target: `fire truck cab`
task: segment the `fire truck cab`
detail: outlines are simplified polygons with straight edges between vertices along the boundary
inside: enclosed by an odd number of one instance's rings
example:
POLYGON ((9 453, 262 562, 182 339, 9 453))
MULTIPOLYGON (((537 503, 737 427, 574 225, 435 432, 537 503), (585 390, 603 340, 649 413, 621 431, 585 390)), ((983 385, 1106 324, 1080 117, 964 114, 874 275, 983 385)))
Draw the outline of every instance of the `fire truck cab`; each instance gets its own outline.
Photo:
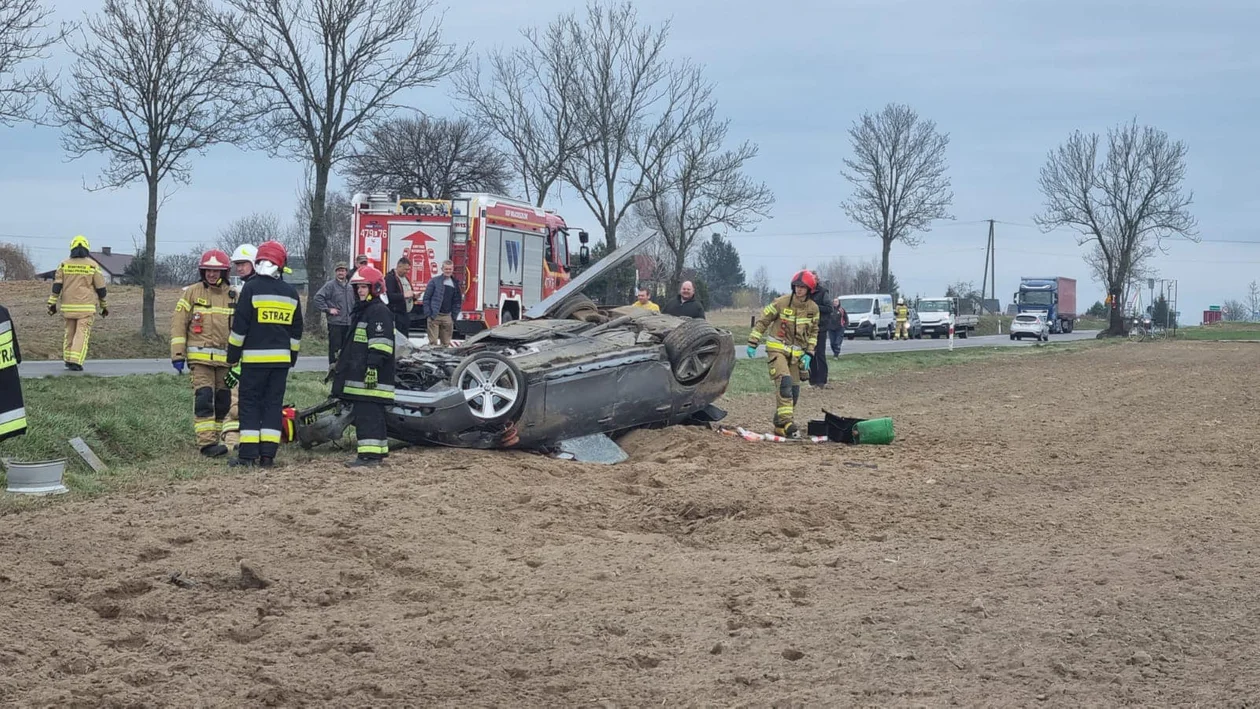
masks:
MULTIPOLYGON (((388 275, 405 255, 411 264, 406 274, 416 299, 406 334, 426 326, 421 304, 427 283, 442 272, 443 261, 450 260, 463 297, 454 328, 457 335, 466 336, 507 321, 519 319, 526 309, 564 286, 570 280, 569 229, 560 214, 509 198, 485 193, 458 193, 448 200, 395 198, 387 194, 359 194, 352 198, 352 255, 365 254, 371 264, 388 275)), ((583 263, 588 259, 588 232, 578 231, 583 263)))

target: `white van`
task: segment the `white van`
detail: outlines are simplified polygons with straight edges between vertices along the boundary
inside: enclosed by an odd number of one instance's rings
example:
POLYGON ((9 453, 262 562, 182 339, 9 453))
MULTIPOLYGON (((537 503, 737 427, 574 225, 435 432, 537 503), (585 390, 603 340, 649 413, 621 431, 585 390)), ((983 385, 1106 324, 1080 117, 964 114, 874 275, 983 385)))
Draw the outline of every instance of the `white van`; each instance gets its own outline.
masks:
POLYGON ((861 294, 840 296, 840 305, 846 312, 849 324, 845 329, 846 338, 860 337, 865 336, 874 341, 876 335, 887 340, 892 338, 895 326, 895 314, 892 296, 888 294, 861 294))

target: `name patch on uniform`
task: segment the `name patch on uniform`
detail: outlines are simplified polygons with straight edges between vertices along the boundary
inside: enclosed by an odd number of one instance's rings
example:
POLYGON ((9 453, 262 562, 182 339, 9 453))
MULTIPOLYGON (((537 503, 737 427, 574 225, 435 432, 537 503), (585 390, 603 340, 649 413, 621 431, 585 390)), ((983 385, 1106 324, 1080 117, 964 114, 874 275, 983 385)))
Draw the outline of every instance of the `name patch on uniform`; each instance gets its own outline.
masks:
POLYGON ((16 357, 12 343, 10 342, 0 346, 0 368, 6 368, 15 364, 16 364, 16 357))

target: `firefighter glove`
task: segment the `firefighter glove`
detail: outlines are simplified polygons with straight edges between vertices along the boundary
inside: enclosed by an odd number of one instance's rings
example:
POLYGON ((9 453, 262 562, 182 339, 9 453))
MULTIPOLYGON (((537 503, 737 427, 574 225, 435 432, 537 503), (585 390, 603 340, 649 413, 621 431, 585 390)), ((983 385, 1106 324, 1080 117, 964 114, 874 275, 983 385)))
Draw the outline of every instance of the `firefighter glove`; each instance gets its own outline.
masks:
POLYGON ((801 357, 801 364, 802 368, 807 369, 810 367, 811 359, 811 354, 803 354, 801 357))
POLYGON ((109 310, 107 305, 105 301, 101 301, 100 306, 101 304, 101 313, 102 317, 107 317, 109 314, 109 310))
POLYGON ((746 350, 748 358, 753 359, 755 355, 757 349, 755 345, 748 345, 746 350))
POLYGON ((241 373, 240 364, 238 364, 231 366, 225 376, 225 383, 228 388, 232 388, 236 386, 239 380, 240 374, 241 373))
POLYGON ((372 389, 376 388, 378 381, 378 377, 377 368, 370 367, 366 369, 365 380, 365 384, 366 388, 372 389))
POLYGON ((49 315, 53 315, 56 314, 57 308, 57 296, 52 294, 47 301, 49 315))
POLYGON ((177 373, 182 374, 186 363, 182 360, 172 360, 172 365, 177 372, 177 373))

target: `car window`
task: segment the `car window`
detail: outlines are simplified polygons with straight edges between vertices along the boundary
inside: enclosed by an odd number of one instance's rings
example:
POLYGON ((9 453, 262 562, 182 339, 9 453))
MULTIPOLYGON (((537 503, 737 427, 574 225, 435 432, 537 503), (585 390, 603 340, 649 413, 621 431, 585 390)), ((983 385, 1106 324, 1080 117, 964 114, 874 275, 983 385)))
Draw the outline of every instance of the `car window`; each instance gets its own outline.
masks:
POLYGON ((1020 315, 1016 317, 1016 321, 1025 322, 1035 322, 1039 320, 1038 316, 1028 315, 1020 315))

